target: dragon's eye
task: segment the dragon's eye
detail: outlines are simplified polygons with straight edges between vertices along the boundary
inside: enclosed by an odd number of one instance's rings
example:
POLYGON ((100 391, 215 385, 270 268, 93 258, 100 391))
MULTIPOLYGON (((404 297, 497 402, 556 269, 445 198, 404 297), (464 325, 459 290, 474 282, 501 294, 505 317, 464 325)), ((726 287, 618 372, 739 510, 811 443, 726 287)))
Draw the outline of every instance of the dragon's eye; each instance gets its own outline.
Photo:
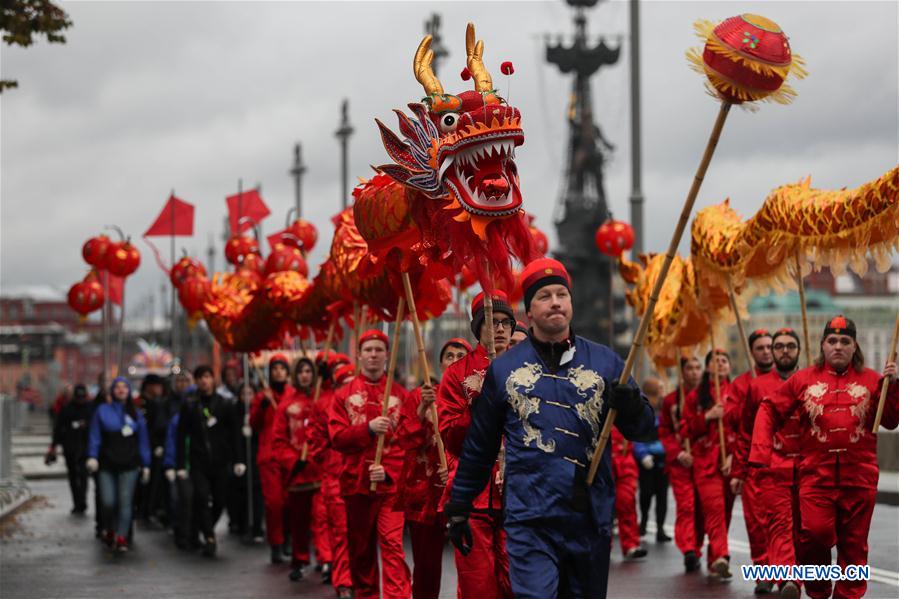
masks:
POLYGON ((440 119, 440 124, 441 130, 445 133, 454 131, 458 123, 459 118, 457 114, 453 113, 448 113, 443 115, 440 119))

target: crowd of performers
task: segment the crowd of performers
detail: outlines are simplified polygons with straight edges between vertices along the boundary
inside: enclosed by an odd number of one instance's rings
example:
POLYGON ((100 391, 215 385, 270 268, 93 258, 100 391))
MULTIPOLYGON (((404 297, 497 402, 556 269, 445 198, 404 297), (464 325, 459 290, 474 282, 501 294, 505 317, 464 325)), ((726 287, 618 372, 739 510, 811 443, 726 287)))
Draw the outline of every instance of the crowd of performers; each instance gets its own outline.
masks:
MULTIPOLYGON (((407 391, 396 381, 386 393, 390 339, 377 329, 364 332, 357 339, 358 364, 335 352, 300 357, 292 365, 283 354, 273 354, 259 390, 241 381, 239 363, 226 363, 218 386, 208 365, 175 376, 170 391, 162 378, 148 375, 135 395, 127 378, 117 378, 92 401, 81 384, 58 413, 48 462, 63 446, 76 513, 85 513, 88 477, 96 481, 96 535, 114 552, 128 552, 136 518, 170 526, 178 548, 216 555, 216 521, 227 511, 230 531, 269 545, 271 563, 290 562, 290 580, 304 579, 314 563, 339 597, 437 598, 443 578, 455 576, 460 598, 545 597, 605 597, 615 519, 623 558, 640 559, 648 553, 641 541, 654 497, 657 542, 671 541, 663 528, 669 482, 675 499, 674 542, 683 555, 686 574, 701 571, 704 550, 709 578, 724 582, 732 579, 728 535, 735 497, 740 494, 753 564, 829 564, 834 545, 839 565, 864 564, 878 478, 875 435, 871 430, 882 381, 891 376, 882 422, 887 429, 899 425, 899 393, 894 362, 880 373, 865 367, 853 322, 839 315, 829 321, 818 341, 819 357, 812 366, 799 370, 800 338, 792 329, 754 331, 749 340, 755 371, 731 378, 731 359, 723 349, 681 359, 678 389, 663 398, 659 381, 618 381, 624 362, 608 348, 577 336, 572 329, 571 279, 561 262, 544 258, 527 266, 520 279, 528 325, 518 322, 505 294, 493 291, 491 320, 482 293, 471 304, 471 329, 476 345, 457 337, 446 342, 439 353, 441 378, 407 391), (609 408, 618 411, 613 433, 592 486, 585 484, 591 457, 609 408), (447 537, 455 548, 455 573, 440 572, 447 537), (445 454, 440 455, 434 417, 445 454), (406 530, 411 557, 403 550, 406 530)), ((809 597, 861 597, 864 581, 802 582, 809 597)), ((758 580, 755 592, 799 597, 799 581, 758 580)))

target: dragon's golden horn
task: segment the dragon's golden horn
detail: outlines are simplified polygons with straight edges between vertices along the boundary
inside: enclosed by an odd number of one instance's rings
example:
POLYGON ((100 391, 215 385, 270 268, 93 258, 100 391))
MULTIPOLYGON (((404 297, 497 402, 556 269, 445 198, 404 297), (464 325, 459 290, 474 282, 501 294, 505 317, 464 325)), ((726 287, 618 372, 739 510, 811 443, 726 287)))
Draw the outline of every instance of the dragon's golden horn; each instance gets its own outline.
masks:
POLYGON ((481 40, 476 41, 475 29, 473 23, 468 23, 466 33, 466 42, 467 64, 468 69, 474 80, 475 90, 479 92, 488 92, 493 90, 492 78, 483 63, 484 42, 481 40))
POLYGON ((431 34, 424 37, 416 52, 413 63, 413 71, 418 82, 422 84, 425 92, 428 96, 435 95, 443 95, 444 91, 440 81, 434 73, 431 66, 434 58, 434 52, 430 48, 432 38, 431 34))

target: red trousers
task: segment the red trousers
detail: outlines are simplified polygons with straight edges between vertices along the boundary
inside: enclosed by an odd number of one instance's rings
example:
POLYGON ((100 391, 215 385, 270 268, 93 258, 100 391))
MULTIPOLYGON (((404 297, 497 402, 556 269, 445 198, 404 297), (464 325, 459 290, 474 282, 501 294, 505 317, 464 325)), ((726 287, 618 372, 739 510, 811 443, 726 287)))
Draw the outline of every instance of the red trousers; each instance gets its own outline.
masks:
MULTIPOLYGON (((769 558, 767 551, 768 542, 764 512, 764 506, 761 505, 756 474, 751 472, 743 484, 741 495, 742 509, 750 547, 751 560, 753 564, 769 564, 769 558)), ((773 562, 779 564, 782 562, 773 562)))
POLYGON ((691 470, 677 464, 670 464, 668 470, 669 480, 675 500, 676 509, 675 526, 675 543, 680 551, 685 554, 689 551, 694 551, 700 557, 702 550, 702 540, 704 536, 703 522, 696 490, 693 481, 691 470))
POLYGON ((761 508, 765 523, 767 539, 767 551, 768 563, 779 565, 797 565, 796 549, 799 535, 799 520, 798 487, 794 484, 793 471, 767 470, 758 473, 756 480, 758 492, 756 505, 761 508))
POLYGON ((333 559, 333 550, 331 542, 331 535, 328 533, 327 508, 321 492, 316 492, 313 498, 312 509, 311 533, 312 543, 315 548, 315 556, 317 564, 331 563, 333 559))
POLYGON ((379 547, 383 571, 383 599, 408 599, 411 593, 410 573, 404 557, 403 540, 404 514, 393 510, 396 497, 394 494, 376 496, 358 494, 345 496, 348 536, 349 561, 354 592, 357 599, 378 599, 380 595, 378 556, 379 547))
POLYGON ((505 544, 505 534, 499 521, 485 514, 474 513, 470 516, 469 523, 472 532, 473 542, 472 549, 468 556, 463 556, 455 549, 455 562, 458 578, 458 599, 504 599, 513 597, 509 577, 509 562, 505 544))
POLYGON ((289 491, 288 496, 288 511, 291 534, 292 559, 291 564, 293 568, 310 564, 310 551, 309 553, 311 519, 312 515, 313 498, 317 493, 313 490, 305 491, 289 491))
POLYGON ((636 493, 638 476, 621 476, 615 480, 616 493, 615 510, 618 522, 619 538, 623 555, 640 545, 640 538, 636 507, 636 493))
POLYGON ((284 533, 284 512, 286 501, 286 491, 284 487, 283 474, 280 463, 274 460, 269 460, 258 465, 263 497, 265 505, 266 533, 268 544, 274 546, 283 544, 285 540, 284 533))
POLYGON ((694 473, 694 479, 698 493, 703 517, 704 530, 708 536, 708 549, 707 560, 709 565, 719 558, 729 556, 725 483, 724 478, 718 473, 710 475, 698 475, 694 473))
POLYGON ((327 542, 331 549, 331 570, 332 586, 336 589, 343 587, 352 588, 352 579, 350 570, 347 535, 347 519, 346 506, 343 498, 339 493, 339 487, 335 481, 325 478, 320 496, 325 507, 325 534, 327 542))
POLYGON ((446 535, 446 526, 444 518, 438 516, 435 522, 430 524, 425 524, 409 521, 408 526, 413 562, 412 585, 412 599, 439 599, 442 570, 442 558, 446 535))
MULTIPOLYGON (((875 504, 876 488, 817 486, 800 482, 799 503, 802 518, 799 541, 799 559, 802 564, 829 565, 831 561, 831 548, 837 546, 837 564, 844 568, 848 565, 866 565, 868 553, 867 543, 871 520, 875 504)), ((838 581, 833 588, 833 598, 838 599, 857 599, 865 594, 867 583, 863 581, 838 581)), ((832 583, 828 581, 805 581, 806 594, 813 599, 823 599, 831 596, 832 583)))

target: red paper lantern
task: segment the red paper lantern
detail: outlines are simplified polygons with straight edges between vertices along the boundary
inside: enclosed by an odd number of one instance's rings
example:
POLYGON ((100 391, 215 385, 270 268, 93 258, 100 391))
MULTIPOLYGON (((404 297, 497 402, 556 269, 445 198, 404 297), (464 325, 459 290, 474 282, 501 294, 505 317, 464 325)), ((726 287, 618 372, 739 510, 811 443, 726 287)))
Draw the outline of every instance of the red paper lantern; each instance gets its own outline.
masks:
POLYGON ((115 242, 109 245, 106 258, 106 267, 111 274, 121 277, 127 277, 134 273, 140 265, 140 253, 135 246, 126 240, 122 242, 115 242))
POLYGON ((265 272, 266 263, 259 253, 250 253, 243 256, 239 264, 240 267, 253 271, 261 275, 265 272))
POLYGON ((308 276, 308 267, 299 248, 283 244, 284 243, 276 243, 272 252, 268 257, 265 264, 265 275, 269 275, 276 272, 287 271, 295 271, 300 273, 304 277, 308 276))
POLYGON ((209 297, 211 289, 210 281, 204 276, 195 275, 184 280, 178 290, 179 301, 191 319, 197 319, 202 317, 203 308, 209 297))
POLYGON ((230 237, 225 246, 225 254, 227 261, 231 264, 236 266, 240 264, 242 260, 246 255, 254 253, 258 254, 260 252, 258 243, 255 238, 241 235, 230 237))
POLYGON ((106 259, 111 241, 106 235, 99 235, 86 241, 82 249, 82 255, 86 263, 95 268, 102 270, 106 268, 106 259))
POLYGON ((604 254, 616 258, 620 256, 624 251, 628 250, 633 246, 635 238, 633 228, 625 222, 609 219, 598 228, 595 238, 595 242, 598 249, 604 254))
MULTIPOLYGON (((312 223, 301 218, 298 218, 291 224, 285 232, 291 234, 298 240, 301 245, 300 249, 308 253, 313 249, 317 241, 318 236, 316 228, 312 223)), ((288 243, 292 241, 289 237, 282 240, 282 243, 288 243)))
POLYGON ((73 285, 68 292, 67 299, 68 305, 79 314, 82 320, 86 318, 88 314, 99 309, 103 306, 105 299, 104 288, 97 278, 96 273, 92 271, 85 279, 73 285))
POLYGON ((184 255, 172 268, 170 274, 170 279, 172 283, 176 288, 180 288, 184 281, 195 276, 205 277, 207 273, 203 264, 199 260, 184 255))

